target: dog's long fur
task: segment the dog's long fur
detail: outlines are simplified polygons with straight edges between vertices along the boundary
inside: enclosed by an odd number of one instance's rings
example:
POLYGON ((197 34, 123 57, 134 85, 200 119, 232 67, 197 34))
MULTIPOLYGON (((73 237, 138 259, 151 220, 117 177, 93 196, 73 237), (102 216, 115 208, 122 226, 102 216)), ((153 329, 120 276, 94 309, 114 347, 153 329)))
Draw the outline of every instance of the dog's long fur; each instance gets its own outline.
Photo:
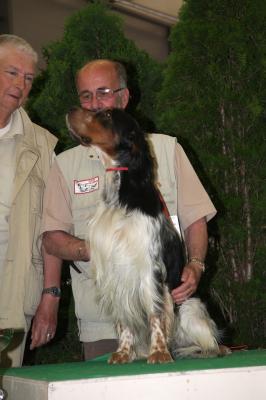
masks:
POLYGON ((163 204, 154 182, 155 165, 146 136, 141 130, 135 120, 125 112, 119 109, 101 111, 95 114, 83 109, 74 109, 67 115, 67 122, 72 134, 85 143, 96 147, 107 169, 105 185, 102 200, 93 219, 90 224, 88 237, 96 287, 98 294, 98 300, 105 311, 111 315, 119 336, 119 345, 117 351, 110 358, 109 363, 119 363, 130 362, 136 358, 147 357, 149 363, 160 363, 172 361, 172 357, 203 357, 219 355, 218 331, 202 302, 196 298, 187 299, 178 309, 173 303, 170 293, 172 289, 179 285, 184 263, 184 253, 182 243, 178 234, 163 210, 163 204))

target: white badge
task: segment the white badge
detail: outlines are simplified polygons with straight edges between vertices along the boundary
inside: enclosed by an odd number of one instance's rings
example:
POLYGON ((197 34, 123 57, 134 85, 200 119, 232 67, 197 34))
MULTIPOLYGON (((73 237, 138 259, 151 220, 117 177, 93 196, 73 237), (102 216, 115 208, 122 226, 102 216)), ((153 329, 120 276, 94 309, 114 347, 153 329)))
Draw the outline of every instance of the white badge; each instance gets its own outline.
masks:
POLYGON ((99 189, 99 176, 91 178, 84 180, 79 180, 81 181, 74 180, 74 193, 77 194, 84 194, 89 193, 95 191, 99 189))

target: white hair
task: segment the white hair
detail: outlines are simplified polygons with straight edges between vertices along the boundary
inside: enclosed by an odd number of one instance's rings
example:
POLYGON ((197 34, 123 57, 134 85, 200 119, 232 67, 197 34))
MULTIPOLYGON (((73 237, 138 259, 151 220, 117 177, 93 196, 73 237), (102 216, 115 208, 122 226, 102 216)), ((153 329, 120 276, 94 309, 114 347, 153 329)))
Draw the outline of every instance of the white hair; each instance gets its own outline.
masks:
POLYGON ((38 61, 38 55, 36 51, 33 48, 27 41, 20 37, 12 34, 1 34, 0 37, 0 49, 3 47, 10 45, 19 50, 24 52, 30 56, 33 60, 36 65, 38 61))

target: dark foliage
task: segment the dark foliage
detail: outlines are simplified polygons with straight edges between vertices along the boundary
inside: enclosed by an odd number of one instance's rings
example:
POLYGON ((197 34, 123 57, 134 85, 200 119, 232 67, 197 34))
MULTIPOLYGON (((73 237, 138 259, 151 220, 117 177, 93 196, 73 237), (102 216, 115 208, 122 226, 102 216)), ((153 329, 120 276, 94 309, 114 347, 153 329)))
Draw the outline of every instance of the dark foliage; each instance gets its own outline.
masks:
POLYGON ((189 154, 205 186, 211 195, 218 210, 218 218, 211 224, 210 267, 215 272, 211 284, 211 291, 234 335, 234 340, 253 345, 265 345, 266 337, 266 307, 265 266, 266 220, 264 208, 266 201, 266 139, 265 132, 266 112, 266 3, 262 0, 223 1, 215 0, 208 1, 186 0, 182 9, 179 21, 172 31, 171 36, 172 51, 164 75, 163 87, 159 95, 158 115, 157 121, 160 128, 177 136, 189 154))

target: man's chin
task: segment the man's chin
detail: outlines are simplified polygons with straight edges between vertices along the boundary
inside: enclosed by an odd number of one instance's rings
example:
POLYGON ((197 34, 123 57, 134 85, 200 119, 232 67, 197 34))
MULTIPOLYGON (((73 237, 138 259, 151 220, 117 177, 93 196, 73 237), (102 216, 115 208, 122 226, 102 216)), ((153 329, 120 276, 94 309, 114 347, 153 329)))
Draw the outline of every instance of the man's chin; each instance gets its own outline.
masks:
POLYGON ((5 103, 4 109, 5 109, 7 115, 10 116, 11 116, 11 114, 19 108, 19 105, 16 104, 15 106, 15 104, 5 103))

